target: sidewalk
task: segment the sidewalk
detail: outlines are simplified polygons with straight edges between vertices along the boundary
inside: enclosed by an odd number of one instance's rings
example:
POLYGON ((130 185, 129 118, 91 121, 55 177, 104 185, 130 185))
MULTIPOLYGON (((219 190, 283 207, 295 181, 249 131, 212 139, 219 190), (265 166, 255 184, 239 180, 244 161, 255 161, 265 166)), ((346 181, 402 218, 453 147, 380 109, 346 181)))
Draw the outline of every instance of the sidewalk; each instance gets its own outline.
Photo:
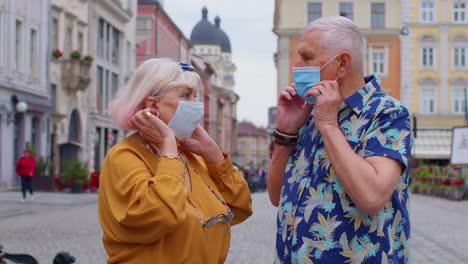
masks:
MULTIPOLYGON (((83 193, 75 194, 60 192, 34 192, 34 200, 31 200, 31 196, 27 192, 27 197, 25 203, 33 204, 64 205, 79 205, 93 203, 97 202, 98 193, 83 193)), ((0 203, 23 203, 21 200, 22 196, 20 191, 9 191, 7 192, 0 192, 0 203)))
POLYGON ((4 192, 0 192, 0 204, 2 205, 0 208, 0 219, 24 215, 51 209, 59 207, 60 208, 80 205, 95 204, 97 203, 98 193, 85 193, 75 194, 59 192, 35 192, 34 199, 33 201, 28 193, 26 200, 23 203, 21 192, 17 191, 6 191, 4 192))

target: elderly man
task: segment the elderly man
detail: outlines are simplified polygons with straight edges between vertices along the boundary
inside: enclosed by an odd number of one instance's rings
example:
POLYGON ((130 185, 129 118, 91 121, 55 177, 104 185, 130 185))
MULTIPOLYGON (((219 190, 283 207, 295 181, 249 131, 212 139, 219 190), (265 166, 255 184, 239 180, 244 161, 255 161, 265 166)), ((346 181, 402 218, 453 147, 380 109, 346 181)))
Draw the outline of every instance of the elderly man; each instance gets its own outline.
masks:
POLYGON ((306 27, 298 45, 298 60, 294 69, 295 86, 287 87, 280 95, 277 108, 277 125, 274 135, 275 145, 268 176, 268 191, 272 204, 279 207, 277 226, 276 263, 405 263, 409 261, 410 227, 408 204, 408 174, 411 144, 410 121, 408 111, 400 102, 381 91, 379 78, 374 75, 363 77, 363 60, 365 52, 365 42, 357 27, 349 19, 342 17, 324 17, 314 21, 306 27), (316 66, 319 82, 306 88, 299 79, 315 72, 302 67, 316 66))

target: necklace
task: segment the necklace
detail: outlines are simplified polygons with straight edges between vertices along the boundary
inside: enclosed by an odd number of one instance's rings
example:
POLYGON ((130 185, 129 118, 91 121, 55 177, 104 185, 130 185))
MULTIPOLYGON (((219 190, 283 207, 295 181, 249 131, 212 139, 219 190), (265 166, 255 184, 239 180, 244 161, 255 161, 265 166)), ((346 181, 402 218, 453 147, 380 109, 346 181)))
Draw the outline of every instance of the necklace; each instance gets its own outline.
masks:
POLYGON ((211 217, 207 219, 204 218, 195 203, 192 199, 188 193, 186 199, 190 205, 194 208, 197 214, 200 219, 202 226, 202 228, 208 228, 214 225, 219 222, 223 224, 227 223, 234 217, 234 213, 231 210, 227 204, 214 190, 201 176, 195 168, 191 165, 184 153, 180 153, 181 157, 188 169, 189 165, 198 177, 207 187, 210 191, 217 199, 227 210, 228 214, 219 214, 211 217))
MULTIPOLYGON (((231 210, 227 204, 214 190, 201 176, 196 169, 192 166, 183 152, 178 149, 178 153, 180 158, 186 168, 189 174, 189 166, 193 170, 198 177, 207 187, 210 191, 217 199, 227 210, 228 214, 219 214, 206 219, 203 217, 200 211, 188 193, 187 194, 186 198, 189 204, 193 207, 201 222, 202 228, 208 228, 214 225, 219 222, 225 224, 229 222, 234 216, 234 214, 231 210)), ((158 161, 161 157, 158 150, 150 143, 144 142, 147 150, 153 153, 157 157, 158 161)))

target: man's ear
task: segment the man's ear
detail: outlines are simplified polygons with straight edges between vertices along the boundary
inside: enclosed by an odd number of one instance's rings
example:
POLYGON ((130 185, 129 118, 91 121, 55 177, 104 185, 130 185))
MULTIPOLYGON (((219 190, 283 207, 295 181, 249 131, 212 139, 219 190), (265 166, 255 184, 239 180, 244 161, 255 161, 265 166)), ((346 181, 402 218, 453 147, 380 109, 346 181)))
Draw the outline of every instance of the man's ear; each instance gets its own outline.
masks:
POLYGON ((352 59, 351 55, 347 52, 345 51, 344 53, 343 51, 341 55, 340 55, 338 60, 340 64, 340 72, 342 71, 346 72, 347 71, 351 68, 352 64, 352 59))

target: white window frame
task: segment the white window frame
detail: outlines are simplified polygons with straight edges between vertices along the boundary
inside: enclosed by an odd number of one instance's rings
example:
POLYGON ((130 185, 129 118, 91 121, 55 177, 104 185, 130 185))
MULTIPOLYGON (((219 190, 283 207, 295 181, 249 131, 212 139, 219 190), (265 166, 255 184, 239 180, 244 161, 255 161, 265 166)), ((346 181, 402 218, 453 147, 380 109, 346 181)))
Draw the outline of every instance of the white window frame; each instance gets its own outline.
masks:
POLYGON ((374 29, 379 29, 386 28, 387 24, 387 11, 388 13, 386 2, 384 1, 380 2, 371 2, 370 10, 371 12, 370 20, 371 28, 374 29), (379 13, 373 13, 372 7, 374 6, 372 5, 383 5, 383 25, 380 25, 374 24, 373 19, 374 15, 381 14, 379 13))
POLYGON ((420 113, 425 114, 432 114, 437 112, 437 100, 436 102, 437 94, 437 90, 435 86, 424 86, 426 87, 422 87, 420 91, 420 113), (426 100, 425 96, 425 92, 428 91, 433 92, 433 97, 426 100), (432 99, 433 107, 433 111, 430 111, 430 109, 426 109, 426 108, 430 108, 430 102, 432 99), (429 101, 429 105, 427 107, 426 105, 426 101, 429 101))
POLYGON ((350 18, 346 16, 343 17, 346 17, 353 21, 355 20, 355 15, 354 6, 355 6, 353 2, 342 1, 344 2, 339 2, 338 5, 339 11, 339 15, 341 15, 341 9, 342 5, 351 5, 351 12, 352 18, 350 18))
POLYGON ((436 13, 435 2, 432 0, 421 0, 420 3, 420 22, 423 23, 431 24, 435 23, 436 13), (423 6, 426 4, 432 4, 432 7, 423 6), (429 16, 432 16, 432 19, 429 19, 429 16), (425 17, 426 14, 426 19, 425 17))
POLYGON ((52 49, 54 49, 54 50, 59 48, 59 37, 60 25, 60 21, 58 17, 52 16, 51 24, 51 35, 52 41, 51 41, 53 45, 52 49), (56 24, 57 28, 55 30, 54 27, 54 20, 58 23, 56 24), (56 32, 53 31, 57 30, 56 31, 56 32))
POLYGON ((388 73, 389 63, 389 47, 386 45, 382 46, 373 46, 369 47, 368 52, 368 56, 369 72, 378 74, 380 76, 384 77, 388 76, 389 72, 388 73), (374 57, 374 53, 383 53, 383 60, 382 71, 378 71, 374 72, 374 62, 375 64, 374 57))
POLYGON ((466 107, 465 96, 465 88, 461 87, 453 87, 452 92, 452 112, 455 114, 464 114, 465 112, 464 106, 465 107, 466 107), (457 112, 456 107, 458 105, 458 110, 457 112))
POLYGON ((15 27, 14 48, 13 58, 14 70, 17 72, 21 72, 23 63, 22 64, 23 55, 24 35, 24 31, 25 27, 24 20, 18 17, 17 16, 14 23, 15 27), (17 42, 17 36, 18 38, 17 29, 17 25, 19 21, 21 24, 21 31, 19 35, 19 45, 17 42))
POLYGON ((39 48, 38 42, 39 36, 39 31, 36 27, 32 27, 30 28, 29 51, 29 62, 30 72, 31 76, 37 77, 38 76, 38 72, 39 66, 38 68, 39 48), (33 31, 35 32, 36 36, 35 43, 32 42, 32 35, 33 31), (32 54, 33 50, 34 48, 34 54, 32 54))
POLYGON ((468 21, 467 14, 468 16, 468 1, 466 0, 456 0, 452 2, 452 19, 453 23, 462 24, 467 23, 468 21), (464 4, 464 8, 458 6, 456 5, 464 4), (457 21, 455 14, 458 14, 457 21), (461 18, 461 16, 463 13, 463 18, 461 18))
POLYGON ((460 45, 455 45, 452 49, 452 54, 451 59, 452 63, 452 69, 455 70, 468 70, 468 49, 466 46, 460 45), (464 65, 461 64, 461 63, 463 56, 464 58, 464 65), (459 64, 457 65, 457 55, 459 64), (457 51, 458 49, 458 53, 457 51))
POLYGON ((315 4, 320 5, 320 15, 319 17, 314 19, 314 20, 317 19, 323 16, 323 5, 322 1, 308 1, 306 4, 306 22, 309 23, 313 21, 313 20, 309 20, 309 4, 315 4))
MULTIPOLYGON (((434 70, 436 69, 437 61, 437 48, 433 46, 429 46, 425 45, 426 46, 421 46, 419 50, 420 54, 420 62, 419 60, 420 65, 420 69, 425 70, 434 70), (424 54, 425 56, 424 50, 427 49, 432 49, 433 53, 432 60, 432 65, 424 65, 424 54)), ((429 58, 430 57, 426 58, 429 59, 429 58)), ((427 56, 429 56, 428 54, 427 56)))

